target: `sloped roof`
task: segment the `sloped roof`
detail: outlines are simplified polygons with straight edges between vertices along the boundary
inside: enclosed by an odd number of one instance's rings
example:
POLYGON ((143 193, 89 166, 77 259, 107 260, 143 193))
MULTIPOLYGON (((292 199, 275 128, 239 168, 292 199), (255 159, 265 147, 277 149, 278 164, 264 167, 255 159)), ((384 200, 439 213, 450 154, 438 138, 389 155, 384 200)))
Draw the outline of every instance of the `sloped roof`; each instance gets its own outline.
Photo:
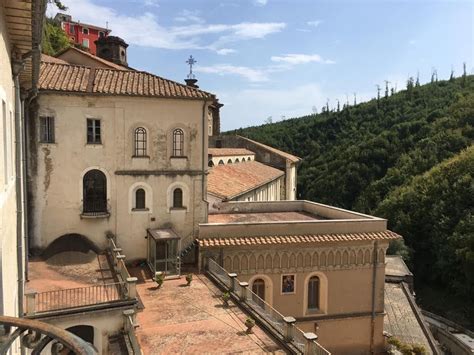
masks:
POLYGON ((40 72, 39 87, 40 91, 71 93, 80 93, 114 95, 155 97, 168 98, 203 99, 215 99, 214 95, 204 91, 194 88, 145 72, 140 71, 93 68, 77 65, 42 62, 40 72))
POLYGON ((386 240, 392 240, 401 238, 401 236, 389 230, 381 232, 351 233, 339 234, 300 235, 274 236, 236 237, 220 237, 200 238, 198 239, 200 247, 214 247, 237 246, 255 246, 262 245, 266 246, 270 245, 289 244, 314 243, 336 242, 359 241, 386 240))
MULTIPOLYGON (((85 56, 111 69, 126 70, 131 70, 130 68, 123 66, 117 64, 104 59, 85 51, 79 49, 75 47, 68 47, 55 56, 59 58, 67 52, 71 51, 77 53, 77 54, 85 56)), ((70 64, 74 64, 79 65, 84 63, 68 63, 70 64)), ((67 63, 69 62, 65 61, 63 62, 67 63)))
POLYGON ((285 152, 275 148, 256 141, 250 139, 245 137, 239 136, 238 137, 251 143, 261 147, 278 155, 284 158, 289 160, 294 163, 301 161, 301 158, 298 157, 289 153, 285 152))
POLYGON ((219 165, 211 168, 208 177, 208 193, 224 199, 230 199, 236 197, 274 180, 284 174, 284 172, 256 161, 248 161, 246 162, 223 165, 219 165))
POLYGON ((42 53, 41 56, 41 62, 53 63, 62 64, 69 64, 67 61, 63 60, 62 59, 47 55, 47 54, 42 53))
POLYGON ((209 148, 208 150, 208 154, 210 154, 214 157, 225 156, 234 156, 251 155, 255 155, 255 153, 251 151, 244 148, 209 148))

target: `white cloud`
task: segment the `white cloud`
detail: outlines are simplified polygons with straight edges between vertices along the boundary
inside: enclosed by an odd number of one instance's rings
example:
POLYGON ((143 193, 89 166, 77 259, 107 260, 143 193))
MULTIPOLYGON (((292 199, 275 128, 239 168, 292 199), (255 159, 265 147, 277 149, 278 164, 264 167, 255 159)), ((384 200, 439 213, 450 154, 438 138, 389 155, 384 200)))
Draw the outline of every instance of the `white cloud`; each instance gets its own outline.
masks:
POLYGON ((322 20, 314 20, 312 21, 307 21, 307 25, 313 27, 318 27, 322 22, 322 20))
POLYGON ((265 6, 268 2, 268 0, 254 0, 254 4, 258 6, 265 6))
POLYGON ((217 48, 216 53, 220 55, 225 55, 233 53, 237 52, 235 51, 237 50, 226 48, 221 48, 223 49, 218 49, 217 48))
POLYGON ((195 72, 201 73, 216 74, 222 76, 229 75, 233 75, 242 77, 247 80, 251 82, 259 82, 268 81, 268 78, 266 72, 261 70, 247 67, 243 66, 236 66, 228 64, 218 64, 213 66, 198 66, 195 68, 195 72))
POLYGON ((174 21, 182 23, 199 23, 201 24, 205 22, 200 16, 200 13, 197 11, 184 10, 179 13, 179 15, 174 18, 174 21))
POLYGON ((144 0, 143 3, 145 6, 152 7, 159 7, 159 5, 158 0, 144 0))
MULTIPOLYGON (((68 0, 68 11, 75 19, 85 23, 91 23, 103 27, 107 21, 114 35, 122 37, 130 44, 167 49, 205 49, 228 54, 230 49, 223 45, 227 43, 263 38, 271 34, 279 32, 286 27, 286 23, 266 23, 246 22, 234 24, 207 24, 195 13, 190 12, 182 14, 178 21, 193 17, 194 21, 191 25, 165 26, 160 24, 157 17, 152 12, 145 12, 139 15, 133 16, 119 12, 109 7, 98 5, 91 0, 68 0), (206 35, 214 35, 206 37, 206 35)), ((54 15, 55 10, 51 5, 47 13, 54 15)))
POLYGON ((282 56, 272 56, 271 59, 274 62, 287 64, 294 65, 310 63, 312 62, 328 64, 334 64, 335 62, 331 60, 323 59, 320 55, 316 54, 286 54, 282 56))

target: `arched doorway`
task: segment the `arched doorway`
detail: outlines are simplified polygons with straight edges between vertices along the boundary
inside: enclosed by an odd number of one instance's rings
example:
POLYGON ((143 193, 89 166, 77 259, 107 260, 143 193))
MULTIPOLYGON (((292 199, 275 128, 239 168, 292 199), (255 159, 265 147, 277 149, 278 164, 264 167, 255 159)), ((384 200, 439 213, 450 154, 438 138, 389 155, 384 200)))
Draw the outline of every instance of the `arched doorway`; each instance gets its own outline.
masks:
MULTIPOLYGON (((75 326, 65 329, 68 331, 72 333, 94 346, 94 327, 86 325, 77 325, 79 326, 75 326)), ((74 353, 69 351, 68 355, 74 355, 74 353)))
POLYGON ((258 278, 253 281, 252 286, 252 290, 253 294, 252 297, 254 302, 255 302, 262 307, 264 306, 263 302, 265 299, 265 282, 262 278, 258 278), (255 297, 255 295, 257 296, 259 297, 255 297))
POLYGON ((84 175, 83 180, 83 212, 85 213, 94 214, 107 213, 107 182, 105 174, 102 171, 95 169, 89 171, 84 175))

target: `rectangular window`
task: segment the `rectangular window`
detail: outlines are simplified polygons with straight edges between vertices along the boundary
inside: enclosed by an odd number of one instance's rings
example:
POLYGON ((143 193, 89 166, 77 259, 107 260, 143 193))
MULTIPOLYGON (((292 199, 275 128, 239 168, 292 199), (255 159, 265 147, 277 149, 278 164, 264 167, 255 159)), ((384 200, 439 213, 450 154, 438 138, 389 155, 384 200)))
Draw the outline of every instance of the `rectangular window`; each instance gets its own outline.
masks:
POLYGON ((98 119, 87 119, 87 143, 90 144, 101 144, 101 121, 98 119))
POLYGON ((41 116, 40 119, 40 142, 45 143, 54 143, 55 141, 55 136, 54 131, 55 133, 54 122, 54 117, 48 116, 41 116))
POLYGON ((99 31, 98 34, 99 32, 99 38, 103 38, 105 35, 103 31, 99 31))
POLYGON ((83 34, 88 35, 89 33, 89 29, 87 28, 83 28, 83 34))
POLYGON ((82 43, 83 47, 89 48, 89 39, 83 39, 82 43))
POLYGON ((73 24, 69 24, 69 33, 71 34, 75 34, 75 28, 73 24))

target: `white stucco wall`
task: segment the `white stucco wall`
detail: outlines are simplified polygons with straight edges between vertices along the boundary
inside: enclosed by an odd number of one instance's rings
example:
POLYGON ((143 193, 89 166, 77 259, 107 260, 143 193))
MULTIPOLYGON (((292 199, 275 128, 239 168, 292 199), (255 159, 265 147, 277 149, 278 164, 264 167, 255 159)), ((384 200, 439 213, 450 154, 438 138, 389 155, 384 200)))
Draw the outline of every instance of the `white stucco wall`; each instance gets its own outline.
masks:
POLYGON ((239 155, 217 156, 213 156, 211 160, 214 166, 220 165, 235 164, 236 164, 249 161, 253 161, 255 160, 255 156, 254 154, 251 154, 247 155, 239 155))
MULTIPOLYGON (((51 115, 55 117, 55 143, 49 144, 37 143, 36 155, 37 170, 30 172, 33 180, 34 212, 32 227, 35 247, 44 248, 57 238, 67 233, 78 233, 87 237, 100 247, 105 247, 105 231, 111 231, 117 235, 118 241, 129 260, 146 257, 146 228, 172 228, 181 236, 185 238, 197 231, 198 224, 206 220, 207 206, 205 202, 206 191, 202 191, 203 138, 202 115, 203 101, 190 100, 114 97, 102 97, 42 94, 39 99, 39 115, 51 115), (100 168, 107 177, 107 201, 110 208, 109 218, 90 219, 81 218, 82 196, 82 176, 92 168, 100 168), (86 118, 101 118, 102 145, 86 145, 86 118), (147 131, 147 157, 134 158, 134 131, 136 127, 144 127, 147 131), (146 195, 148 211, 132 211, 131 189, 141 186, 153 192, 146 195), (172 130, 180 127, 184 132, 184 158, 172 158, 172 130), (184 209, 176 210, 170 208, 172 192, 171 187, 180 187, 183 191, 184 209)), ((204 124, 204 165, 207 170, 207 111, 204 124)), ((36 127, 35 138, 38 142, 38 116, 36 127)))
POLYGON ((15 184, 15 152, 14 101, 14 84, 12 78, 10 55, 10 46, 6 29, 3 7, 0 6, 0 137, 1 141, 0 148, 0 260, 0 314, 12 316, 18 316, 18 293, 17 282, 18 278, 17 261, 16 199, 15 184))

